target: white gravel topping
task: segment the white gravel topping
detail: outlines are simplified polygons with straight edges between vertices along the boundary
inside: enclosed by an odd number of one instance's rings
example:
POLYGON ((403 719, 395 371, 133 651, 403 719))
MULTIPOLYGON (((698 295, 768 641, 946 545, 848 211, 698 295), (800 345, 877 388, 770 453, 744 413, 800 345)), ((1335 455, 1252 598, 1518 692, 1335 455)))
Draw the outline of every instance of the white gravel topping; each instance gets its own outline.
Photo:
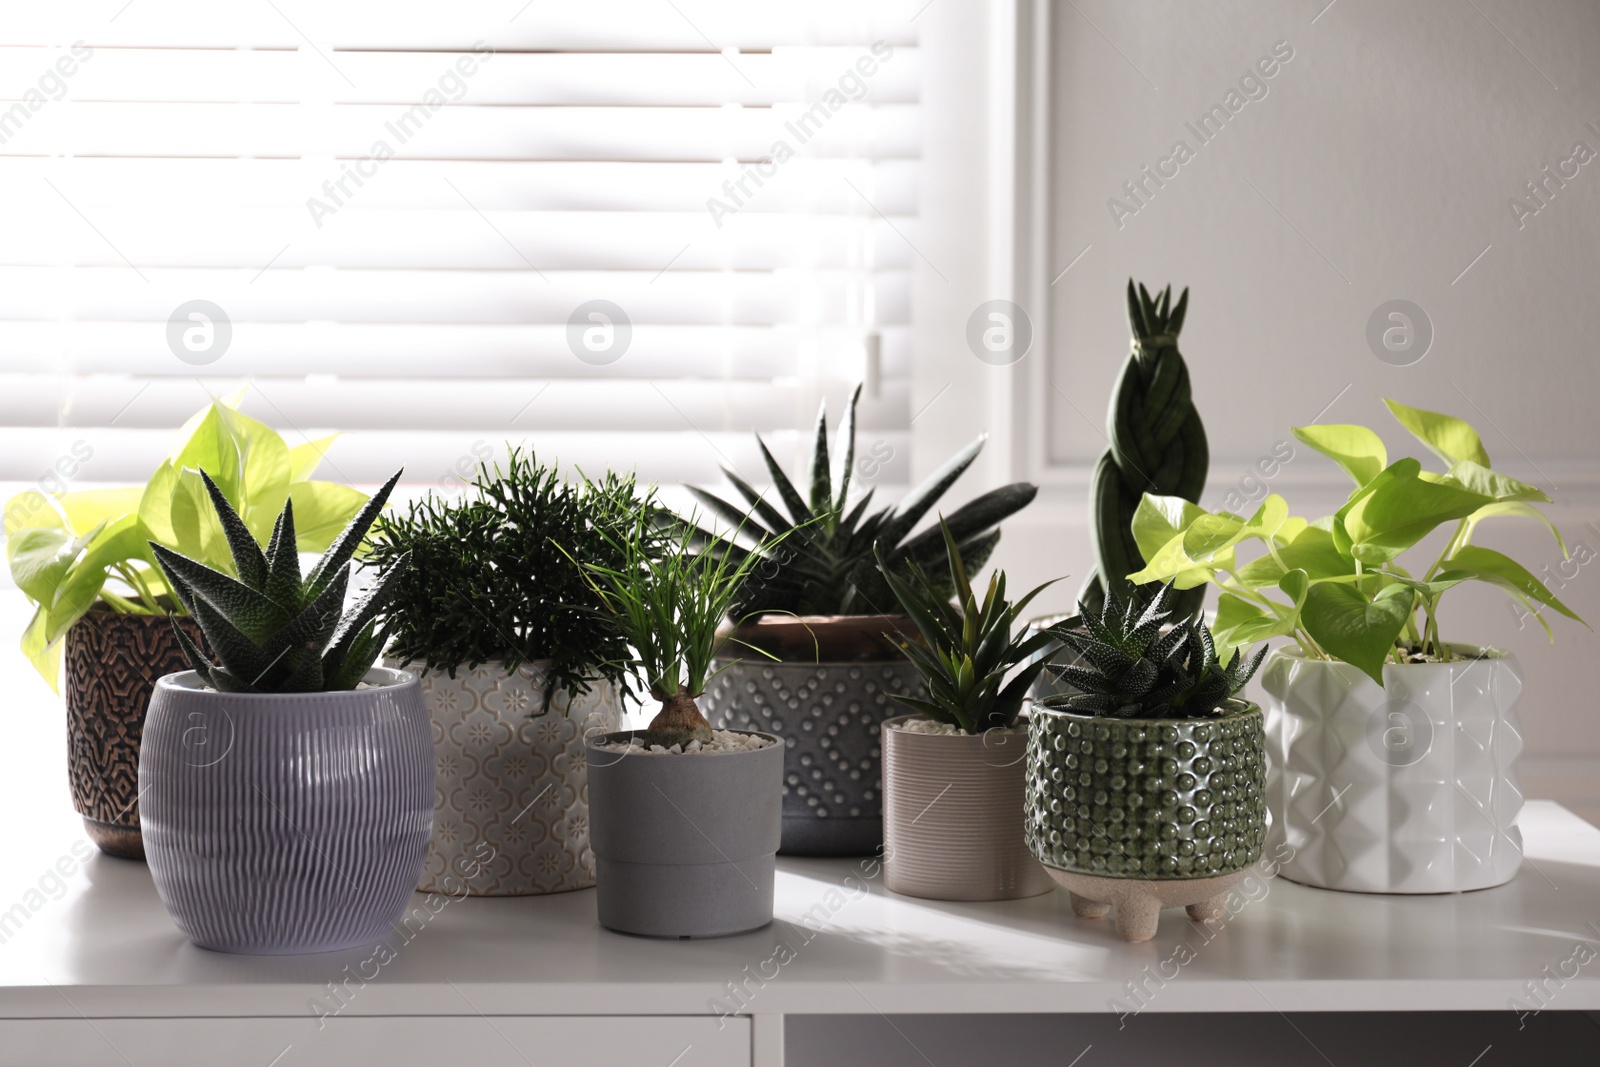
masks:
MULTIPOLYGON (((929 735, 950 735, 972 736, 954 724, 944 723, 930 719, 918 718, 899 724, 895 724, 891 728, 909 733, 929 735)), ((1007 734, 1024 732, 1014 727, 996 731, 1007 734)))
POLYGON ((632 753, 647 755, 722 753, 759 750, 774 743, 771 739, 727 730, 714 730, 712 742, 691 741, 687 747, 677 744, 668 747, 659 745, 646 746, 637 736, 627 744, 609 743, 604 747, 615 748, 629 748, 632 753))

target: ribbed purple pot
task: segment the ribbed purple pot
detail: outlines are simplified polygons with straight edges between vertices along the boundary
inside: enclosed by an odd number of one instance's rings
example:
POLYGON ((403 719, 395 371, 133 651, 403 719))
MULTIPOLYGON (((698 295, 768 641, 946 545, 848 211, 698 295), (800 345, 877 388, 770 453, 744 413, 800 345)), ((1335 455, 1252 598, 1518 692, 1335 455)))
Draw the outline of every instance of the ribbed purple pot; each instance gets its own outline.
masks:
POLYGON ((330 951, 375 943, 390 933, 416 888, 432 826, 435 766, 428 715, 414 674, 376 667, 365 676, 369 689, 329 693, 243 694, 208 691, 192 671, 159 678, 147 715, 139 767, 141 814, 147 859, 158 892, 175 923, 197 946, 252 955, 330 951))

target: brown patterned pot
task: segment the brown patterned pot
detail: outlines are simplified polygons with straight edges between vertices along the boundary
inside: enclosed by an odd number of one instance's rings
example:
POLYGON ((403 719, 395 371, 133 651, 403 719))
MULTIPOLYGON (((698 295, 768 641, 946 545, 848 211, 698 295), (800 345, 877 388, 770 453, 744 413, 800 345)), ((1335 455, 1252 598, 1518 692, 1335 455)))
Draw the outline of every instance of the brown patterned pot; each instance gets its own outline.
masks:
MULTIPOLYGON (((67 709, 69 776, 75 810, 83 817, 87 835, 103 852, 118 857, 143 860, 145 855, 138 814, 138 761, 145 716, 156 678, 189 669, 167 616, 125 615, 98 605, 70 628, 65 639, 65 700, 67 709)), ((198 626, 186 616, 180 622, 197 644, 202 641, 198 626)))

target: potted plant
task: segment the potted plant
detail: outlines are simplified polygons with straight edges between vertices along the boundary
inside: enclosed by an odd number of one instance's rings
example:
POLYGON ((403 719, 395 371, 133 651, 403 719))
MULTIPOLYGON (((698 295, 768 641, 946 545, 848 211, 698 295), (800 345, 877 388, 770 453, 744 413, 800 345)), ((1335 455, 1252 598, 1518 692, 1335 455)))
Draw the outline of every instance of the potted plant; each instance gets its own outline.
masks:
POLYGON ((1442 638, 1441 599, 1464 582, 1485 582, 1500 588, 1547 626, 1543 608, 1578 619, 1535 575, 1509 557, 1474 542, 1483 521, 1514 516, 1545 522, 1565 555, 1564 541, 1534 504, 1550 500, 1540 489, 1495 471, 1476 431, 1459 418, 1384 401, 1399 422, 1449 466, 1442 472, 1424 470, 1414 457, 1390 461, 1380 436, 1361 425, 1318 425, 1295 429, 1296 438, 1335 460, 1356 485, 1335 515, 1308 524, 1275 493, 1250 517, 1203 511, 1184 502, 1147 497, 1132 525, 1152 562, 1132 580, 1218 585, 1217 640, 1228 647, 1279 636, 1294 638, 1295 646, 1275 651, 1263 673, 1271 770, 1268 785, 1275 850, 1293 850, 1281 869, 1292 880, 1331 889, 1400 893, 1456 892, 1503 884, 1516 874, 1522 857, 1516 821, 1523 800, 1514 765, 1522 744, 1517 709, 1523 679, 1515 658, 1504 651, 1442 638), (1438 529, 1443 545, 1433 561, 1404 567, 1400 559, 1438 529), (1265 553, 1244 563, 1238 549, 1258 541, 1265 553))
MULTIPOLYGON (((1125 298, 1133 343, 1113 391, 1107 415, 1110 445, 1095 467, 1089 495, 1090 523, 1096 566, 1079 595, 1082 603, 1099 609, 1108 590, 1125 600, 1146 598, 1126 577, 1145 566, 1141 548, 1131 532, 1131 521, 1146 492, 1198 502, 1207 480, 1209 453, 1204 427, 1192 399, 1187 367, 1178 347, 1178 336, 1185 321, 1188 293, 1186 288, 1173 306, 1170 285, 1155 296, 1129 278, 1125 298)), ((1173 619, 1199 616, 1204 591, 1183 590, 1173 597, 1173 619)), ((1031 695, 1038 698, 1067 693, 1054 673, 1042 673, 1031 695)), ((1067 615, 1051 615, 1029 621, 1035 631, 1045 631, 1067 621, 1067 615)), ((1053 647, 1043 654, 1055 659, 1061 650, 1053 647)))
POLYGON ((204 466, 234 501, 245 524, 259 538, 266 537, 284 500, 294 500, 301 516, 297 548, 309 552, 322 551, 367 497, 345 486, 310 479, 332 437, 290 447, 276 431, 238 412, 239 395, 209 405, 185 423, 178 445, 143 486, 46 493, 31 489, 7 503, 8 562, 16 584, 36 607, 22 640, 22 650, 54 690, 64 672, 71 793, 88 835, 106 854, 143 859, 136 771, 143 725, 155 679, 187 665, 167 613, 171 611, 191 641, 202 641, 199 628, 174 598, 147 545, 152 541, 228 571, 232 565, 197 469, 204 466))
POLYGON ((415 889, 431 827, 433 764, 427 716, 415 675, 373 665, 383 645, 374 619, 407 561, 399 559, 344 611, 352 557, 397 479, 398 473, 366 504, 308 574, 302 574, 296 550, 295 503, 287 500, 265 552, 214 481, 203 478, 233 557, 237 578, 153 543, 152 551, 180 602, 193 614, 215 655, 214 663, 180 630, 176 631, 193 669, 159 679, 151 704, 139 769, 148 863, 160 897, 179 928, 200 947, 255 955, 328 951, 370 943, 390 932, 415 889))
POLYGON ((741 586, 761 559, 760 550, 734 557, 726 540, 705 545, 693 526, 681 526, 662 551, 657 517, 641 511, 623 534, 603 533, 624 562, 582 561, 603 610, 633 649, 630 661, 661 708, 646 728, 588 737, 591 837, 596 866, 598 919, 605 927, 626 933, 677 938, 719 936, 762 927, 772 920, 776 852, 779 846, 783 745, 771 733, 713 730, 696 705, 712 675, 719 628, 741 586))
POLYGON ((1222 916, 1226 893, 1260 857, 1266 830, 1264 731, 1260 707, 1235 696, 1261 664, 1265 646, 1248 660, 1237 650, 1226 664, 1219 660, 1210 630, 1197 618, 1172 622, 1170 585, 1143 603, 1108 593, 1099 610, 1084 604, 1078 617, 1052 631, 1078 661, 1050 666, 1072 691, 1034 703, 1027 748, 1027 842, 1057 883, 1070 890, 1075 914, 1099 919, 1114 905, 1118 933, 1129 941, 1146 941, 1155 935, 1161 907, 1184 906, 1196 920, 1222 916))
MULTIPOLYGON (((753 574, 731 606, 732 627, 705 702, 707 716, 717 727, 746 727, 779 735, 786 743, 783 851, 796 854, 853 855, 874 852, 883 841, 880 723, 895 712, 891 694, 916 691, 921 679, 901 647, 918 632, 897 606, 873 555, 881 552, 891 572, 905 577, 913 566, 938 570, 945 549, 937 529, 912 532, 980 453, 986 438, 979 437, 893 507, 870 510, 873 489, 852 500, 858 385, 830 449, 825 406, 819 411, 804 496, 758 436, 758 442, 782 509, 731 470, 724 471, 753 514, 699 488, 690 491, 719 518, 740 524, 758 548, 788 538, 753 574), (767 654, 764 660, 745 655, 750 648, 767 654)), ((1038 489, 1018 482, 982 494, 946 518, 970 564, 981 567, 1000 539, 997 524, 1031 502, 1038 489)))
POLYGON ((927 645, 907 644, 907 651, 925 681, 926 696, 899 692, 893 699, 920 714, 889 719, 883 726, 885 803, 884 885, 897 893, 943 900, 1003 900, 1038 895, 1052 888, 1050 880, 1029 853, 1023 837, 1024 731, 1016 725, 1026 693, 1044 664, 1033 656, 1052 637, 1028 633, 1015 624, 1025 606, 1050 583, 1039 586, 1014 603, 1007 601, 1004 572, 993 573, 981 603, 973 591, 955 534, 941 519, 949 581, 935 581, 913 562, 907 578, 884 566, 888 584, 920 631, 927 645), (953 586, 957 603, 953 605, 944 591, 953 586))
POLYGON ((380 618, 391 636, 389 666, 416 668, 431 718, 437 767, 433 829, 420 887, 423 891, 492 896, 543 894, 591 887, 596 876, 590 847, 585 736, 620 729, 623 693, 629 691, 625 638, 593 609, 595 598, 580 569, 563 552, 619 570, 625 565, 617 538, 636 513, 656 507, 636 492, 634 479, 609 473, 599 482, 572 482, 513 448, 505 467, 481 468, 464 497, 430 496, 378 521, 369 563, 382 567, 410 557, 380 618))

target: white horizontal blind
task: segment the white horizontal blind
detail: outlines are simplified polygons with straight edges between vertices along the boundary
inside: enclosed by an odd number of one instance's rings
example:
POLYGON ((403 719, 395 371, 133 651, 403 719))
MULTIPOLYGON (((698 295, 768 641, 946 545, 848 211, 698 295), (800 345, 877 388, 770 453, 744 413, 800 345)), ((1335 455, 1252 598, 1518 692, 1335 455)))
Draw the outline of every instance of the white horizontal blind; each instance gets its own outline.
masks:
POLYGON ((760 430, 782 454, 799 446, 821 396, 839 402, 857 377, 876 383, 861 411, 863 449, 894 458, 872 474, 896 482, 905 465, 909 372, 909 288, 916 236, 919 66, 912 4, 857 0, 789 4, 684 0, 472 3, 114 1, 10 6, 0 26, 0 480, 32 479, 82 439, 95 451, 80 476, 97 482, 143 479, 170 442, 172 429, 208 398, 248 384, 244 409, 296 440, 337 429, 351 432, 332 452, 340 477, 371 483, 401 464, 422 484, 509 438, 588 469, 636 466, 647 479, 717 484, 722 463, 764 480, 750 434, 760 430), (632 336, 613 361, 622 325, 573 313, 595 299, 621 307, 632 336), (223 324, 173 314, 192 300, 219 307, 232 335, 218 357, 223 324))

